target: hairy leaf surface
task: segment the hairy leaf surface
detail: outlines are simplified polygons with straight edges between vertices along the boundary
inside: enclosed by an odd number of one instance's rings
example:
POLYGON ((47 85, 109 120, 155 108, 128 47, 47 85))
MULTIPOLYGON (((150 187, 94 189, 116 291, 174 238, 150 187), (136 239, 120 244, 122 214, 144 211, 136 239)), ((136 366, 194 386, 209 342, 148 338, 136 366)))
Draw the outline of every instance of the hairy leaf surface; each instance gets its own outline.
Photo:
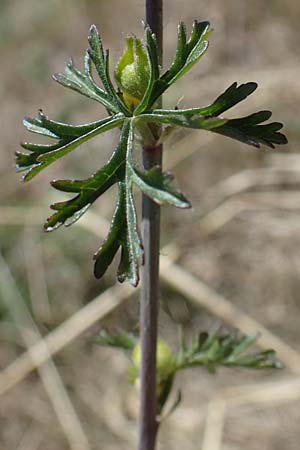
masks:
MULTIPOLYGON (((100 196, 116 183, 118 187, 118 198, 107 237, 95 255, 94 275, 98 278, 102 277, 119 251, 120 253, 118 276, 119 281, 127 280, 135 287, 139 281, 139 268, 144 258, 133 194, 134 185, 160 205, 167 204, 182 208, 190 208, 190 202, 180 190, 174 187, 172 175, 156 167, 146 171, 134 165, 132 154, 135 142, 150 146, 153 152, 163 139, 165 130, 171 131, 178 127, 211 131, 256 147, 263 145, 270 147, 287 143, 285 135, 280 132, 282 124, 278 122, 267 122, 272 115, 270 111, 260 111, 241 118, 223 118, 222 114, 244 100, 256 90, 258 84, 251 82, 239 85, 235 82, 220 95, 208 106, 184 109, 157 109, 158 102, 162 94, 197 63, 204 54, 208 46, 208 37, 211 32, 209 23, 195 21, 188 39, 184 23, 179 23, 176 51, 169 68, 161 74, 156 39, 149 27, 145 26, 145 43, 135 37, 127 38, 127 49, 119 61, 115 73, 119 91, 115 89, 110 77, 109 52, 104 50, 101 38, 96 27, 92 25, 88 38, 90 47, 85 54, 83 71, 78 70, 71 59, 64 72, 54 75, 54 79, 64 86, 98 102, 105 107, 109 115, 94 122, 81 125, 73 125, 50 120, 41 110, 36 118, 24 118, 24 125, 29 131, 46 139, 45 143, 24 143, 20 145, 28 152, 16 152, 16 166, 18 171, 26 171, 23 180, 28 181, 48 166, 96 136, 114 128, 120 128, 119 142, 107 163, 88 178, 81 180, 55 180, 50 183, 55 189, 76 195, 69 199, 55 203, 50 207, 55 211, 45 224, 46 231, 54 230, 62 225, 69 226, 78 220, 100 196)), ((231 341, 211 337, 205 340, 205 345, 188 364, 204 364, 205 357, 212 368, 213 364, 209 355, 221 355, 223 363, 230 364, 241 364, 249 366, 266 364, 268 354, 263 354, 255 359, 229 351, 231 341)), ((236 348, 242 348, 247 342, 242 340, 236 348)))

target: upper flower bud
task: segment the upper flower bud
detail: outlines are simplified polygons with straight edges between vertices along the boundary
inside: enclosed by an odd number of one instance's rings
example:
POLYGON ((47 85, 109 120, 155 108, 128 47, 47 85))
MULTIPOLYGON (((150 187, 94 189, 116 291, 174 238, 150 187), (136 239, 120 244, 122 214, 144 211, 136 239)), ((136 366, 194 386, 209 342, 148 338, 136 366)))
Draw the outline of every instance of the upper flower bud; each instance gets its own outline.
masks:
POLYGON ((130 109, 134 109, 139 104, 143 97, 148 85, 150 74, 149 64, 146 52, 140 40, 135 37, 128 37, 126 41, 126 49, 118 62, 115 71, 115 79, 123 95, 124 102, 130 109))

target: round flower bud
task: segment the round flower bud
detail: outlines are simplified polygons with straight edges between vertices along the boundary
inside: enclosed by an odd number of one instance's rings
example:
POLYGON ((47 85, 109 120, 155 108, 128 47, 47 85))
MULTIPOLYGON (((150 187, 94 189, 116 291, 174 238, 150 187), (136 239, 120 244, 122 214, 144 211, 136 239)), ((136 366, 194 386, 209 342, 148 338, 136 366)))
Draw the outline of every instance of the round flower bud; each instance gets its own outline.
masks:
MULTIPOLYGON (((170 347, 166 343, 166 342, 159 338, 157 344, 157 362, 156 366, 158 375, 162 377, 168 373, 172 367, 174 359, 170 347)), ((140 369, 142 356, 140 342, 134 348, 131 355, 132 361, 136 369, 140 369)))

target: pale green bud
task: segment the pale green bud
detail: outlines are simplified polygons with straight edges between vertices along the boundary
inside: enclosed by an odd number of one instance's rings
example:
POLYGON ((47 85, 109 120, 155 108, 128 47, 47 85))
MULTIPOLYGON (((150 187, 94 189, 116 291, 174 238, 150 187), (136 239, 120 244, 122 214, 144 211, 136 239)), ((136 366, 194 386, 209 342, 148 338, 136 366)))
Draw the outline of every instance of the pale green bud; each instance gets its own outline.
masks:
MULTIPOLYGON (((173 355, 170 348, 166 343, 166 342, 159 338, 157 344, 157 361, 156 365, 157 369, 157 373, 160 377, 164 377, 166 375, 171 371, 173 367, 174 361, 173 355)), ((141 360, 142 356, 140 342, 134 348, 131 355, 132 361, 135 367, 139 370, 141 365, 141 360)))
POLYGON ((128 37, 126 41, 126 48, 115 69, 115 78, 119 88, 123 94, 123 98, 127 106, 131 109, 133 109, 139 104, 143 97, 148 85, 150 74, 149 64, 146 52, 140 40, 135 37, 128 37))

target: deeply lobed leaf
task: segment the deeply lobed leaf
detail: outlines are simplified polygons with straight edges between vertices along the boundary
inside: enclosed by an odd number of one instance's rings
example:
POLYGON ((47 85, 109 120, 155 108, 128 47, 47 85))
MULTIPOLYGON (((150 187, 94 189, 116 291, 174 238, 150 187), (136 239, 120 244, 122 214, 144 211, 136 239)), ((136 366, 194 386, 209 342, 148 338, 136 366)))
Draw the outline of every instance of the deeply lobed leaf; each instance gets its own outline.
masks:
POLYGON ((260 148, 261 144, 265 145, 271 148, 275 148, 275 145, 283 145, 287 143, 287 139, 284 134, 283 134, 278 131, 282 129, 283 124, 278 122, 273 122, 266 124, 261 124, 270 118, 272 114, 270 111, 261 111, 242 118, 229 120, 223 125, 213 130, 215 132, 229 137, 255 147, 260 148))
POLYGON ((53 75, 53 79, 63 86, 75 91, 89 98, 97 101, 110 111, 117 113, 120 109, 113 103, 115 103, 108 93, 99 87, 95 82, 92 75, 91 58, 89 53, 87 52, 85 56, 84 73, 75 68, 72 58, 67 65, 65 69, 64 73, 58 73, 53 75))
MULTIPOLYGON (((118 200, 108 236, 95 255, 95 276, 101 278, 120 249, 121 255, 118 273, 119 282, 127 279, 135 287, 139 280, 139 266, 143 261, 143 250, 132 191, 134 183, 143 192, 159 204, 168 204, 187 209, 191 205, 186 197, 172 185, 172 177, 158 168, 143 171, 134 166, 132 154, 136 130, 144 143, 148 140, 154 147, 160 139, 161 124, 169 129, 180 127, 207 130, 224 135, 256 147, 262 144, 271 147, 288 142, 281 132, 282 124, 277 122, 265 123, 271 116, 270 111, 261 111, 242 118, 232 119, 223 118, 222 114, 252 94, 257 88, 256 82, 239 85, 235 82, 211 104, 201 108, 167 110, 154 108, 163 92, 197 63, 207 49, 210 30, 209 23, 195 21, 188 40, 184 23, 179 23, 177 49, 170 68, 161 75, 156 40, 149 27, 145 29, 145 51, 140 40, 132 37, 128 39, 128 48, 118 64, 116 75, 121 92, 116 91, 109 75, 109 53, 103 49, 101 38, 95 26, 91 27, 89 37, 90 46, 85 55, 83 72, 79 71, 71 59, 63 73, 53 76, 59 83, 100 103, 106 108, 110 116, 95 122, 76 126, 50 120, 40 111, 36 118, 24 118, 24 125, 29 131, 51 140, 51 143, 24 143, 20 145, 28 152, 16 152, 17 170, 25 171, 24 180, 28 181, 49 165, 99 134, 117 127, 121 128, 120 141, 108 162, 90 177, 84 180, 56 180, 51 183, 55 189, 76 194, 73 198, 51 205, 55 212, 46 222, 45 229, 50 231, 62 225, 70 225, 80 218, 93 203, 98 198, 113 184, 118 184, 118 200), (98 86, 93 75, 94 66, 103 86, 98 86)), ((209 351, 214 352, 224 351, 224 342, 215 340, 209 351)), ((252 365, 253 359, 242 356, 243 364, 252 365)), ((214 338, 208 338, 206 345, 214 338)), ((266 362, 261 355, 261 363, 266 362)))
POLYGON ((74 126, 52 121, 45 117, 41 110, 36 119, 25 119, 24 124, 28 130, 57 140, 56 144, 37 144, 25 143, 21 144, 23 148, 32 152, 28 154, 20 152, 16 152, 16 164, 18 172, 26 170, 23 180, 28 181, 36 175, 42 170, 54 162, 72 151, 85 142, 104 132, 119 126, 124 122, 125 116, 120 113, 110 117, 88 124, 80 126, 74 126))
POLYGON ((249 96, 256 90, 258 84, 250 82, 239 86, 235 82, 209 106, 202 108, 197 108, 173 110, 154 109, 153 111, 140 116, 139 120, 158 122, 172 126, 190 128, 209 130, 218 133, 247 144, 259 148, 262 144, 273 148, 277 145, 282 145, 287 143, 286 136, 279 132, 283 126, 280 122, 273 122, 261 125, 273 115, 270 111, 261 111, 239 119, 227 119, 218 116, 249 96))
MULTIPOLYGON (((249 351, 256 341, 256 337, 241 334, 235 331, 227 334, 221 334, 217 332, 209 334, 205 332, 194 336, 190 341, 180 345, 181 348, 177 354, 172 353, 166 342, 158 338, 156 373, 158 411, 161 413, 168 399, 173 386, 176 375, 180 370, 191 368, 200 367, 207 369, 210 373, 214 373, 218 367, 239 367, 255 369, 259 370, 264 369, 280 369, 283 365, 276 359, 274 350, 266 350, 255 352, 249 351)), ((141 359, 141 351, 137 336, 133 334, 122 331, 118 333, 108 333, 104 329, 94 341, 100 345, 118 348, 127 352, 132 351, 131 355, 132 365, 128 368, 129 382, 133 383, 139 378, 141 359)), ((180 394, 172 407, 171 411, 175 408, 180 400, 181 396, 180 394)))
POLYGON ((190 208, 191 205, 188 199, 178 190, 174 188, 171 184, 173 180, 173 176, 168 173, 161 173, 160 167, 155 167, 147 171, 143 172, 131 166, 131 174, 132 180, 141 190, 144 193, 154 200, 158 205, 169 204, 181 208, 190 208))
POLYGON ((129 111, 117 93, 111 81, 109 73, 109 51, 104 52, 101 38, 96 26, 92 25, 90 29, 89 37, 88 38, 90 46, 88 52, 94 64, 98 74, 102 82, 108 96, 116 111, 124 113, 126 115, 130 115, 129 111))
POLYGON ((178 42, 175 57, 170 67, 161 78, 171 85, 185 74, 190 68, 196 64, 203 55, 207 49, 208 45, 207 39, 212 30, 211 31, 209 22, 202 22, 194 21, 190 38, 186 43, 186 32, 184 23, 180 23, 178 29, 178 42))
POLYGON ((224 93, 223 93, 210 105, 203 107, 186 109, 168 110, 157 109, 153 110, 153 113, 158 114, 162 114, 166 115, 170 114, 181 115, 179 114, 192 115, 199 115, 207 118, 212 117, 216 117, 220 115, 245 99, 255 91, 258 87, 257 83, 253 82, 249 82, 244 84, 239 85, 235 81, 230 87, 226 89, 224 93))
POLYGON ((55 188, 61 191, 68 192, 77 193, 78 195, 70 200, 53 204, 51 208, 58 211, 48 219, 45 225, 46 231, 51 231, 64 224, 68 226, 72 224, 80 218, 97 198, 103 194, 108 188, 123 178, 124 163, 125 159, 126 147, 125 135, 126 131, 126 125, 124 125, 120 140, 115 150, 110 159, 104 166, 88 179, 84 180, 60 180, 52 181, 51 185, 55 188))
POLYGON ((157 45, 155 35, 151 31, 149 27, 146 27, 145 32, 145 39, 147 47, 147 52, 149 71, 149 79, 148 84, 143 97, 140 103, 139 103, 134 111, 134 115, 138 115, 148 108, 151 104, 151 96, 155 88, 155 84, 158 83, 159 78, 160 74, 160 70, 157 51, 157 45))
MULTIPOLYGON (((132 190, 132 181, 127 169, 127 164, 125 163, 124 171, 122 171, 122 181, 118 183, 119 190, 118 201, 108 236, 94 257, 95 261, 94 274, 99 279, 105 272, 112 261, 119 248, 121 247, 121 259, 118 270, 118 279, 121 283, 127 279, 133 286, 137 286, 139 279, 139 264, 143 256, 143 249, 137 223, 137 219, 132 190)), ((123 163, 131 157, 133 142, 133 121, 128 119, 124 124, 121 138, 123 149, 127 157, 123 159, 123 163)))
POLYGON ((124 188, 122 183, 119 183, 119 190, 118 201, 111 223, 110 229, 107 237, 99 249, 94 256, 95 263, 94 268, 94 274, 96 278, 101 278, 104 274, 113 260, 120 247, 122 247, 122 253, 118 273, 118 277, 121 277, 121 281, 124 281, 124 267, 127 263, 127 256, 128 252, 126 244, 127 225, 126 221, 124 188))
POLYGON ((143 249, 137 226, 136 214, 132 196, 132 193, 126 193, 126 189, 123 183, 119 183, 119 189, 118 202, 112 220, 110 230, 107 237, 99 249, 94 256, 95 263, 94 268, 94 273, 96 278, 101 278, 104 274, 113 260, 117 252, 121 247, 121 256, 118 271, 118 280, 121 282, 128 280, 135 288, 139 281, 139 264, 140 260, 143 256, 143 249), (131 203, 129 209, 127 203, 131 203))
POLYGON ((187 368, 199 366, 205 366, 210 372, 214 372, 218 366, 237 367, 245 367, 257 369, 276 368, 282 368, 281 364, 275 357, 275 352, 272 350, 266 350, 261 352, 249 353, 245 353, 256 343, 256 336, 241 335, 235 332, 223 335, 216 332, 211 334, 201 333, 187 347, 184 352, 179 354, 178 358, 177 369, 187 368))
POLYGON ((178 27, 178 34, 177 49, 172 63, 170 67, 154 84, 150 98, 148 107, 151 107, 160 96, 174 83, 193 67, 200 59, 204 54, 208 47, 208 43, 207 39, 211 31, 209 22, 202 22, 194 21, 190 37, 187 42, 185 25, 181 22, 178 27))

